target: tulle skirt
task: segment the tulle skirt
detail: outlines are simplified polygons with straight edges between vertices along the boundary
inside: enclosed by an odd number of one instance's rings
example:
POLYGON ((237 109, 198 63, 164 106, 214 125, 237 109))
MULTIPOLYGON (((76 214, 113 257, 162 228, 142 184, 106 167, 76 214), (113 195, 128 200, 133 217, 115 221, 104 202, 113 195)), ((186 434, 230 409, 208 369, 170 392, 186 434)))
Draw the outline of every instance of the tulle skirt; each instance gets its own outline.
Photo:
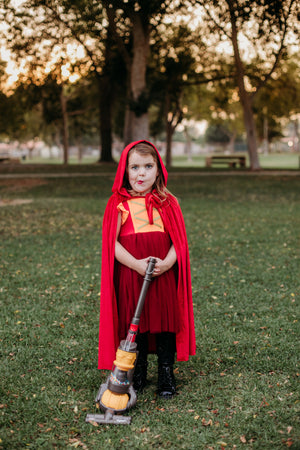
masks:
MULTIPOLYGON (((177 265, 175 264, 172 269, 157 277, 153 278, 150 284, 141 316, 139 328, 140 332, 154 334, 168 331, 176 333, 180 330, 180 321, 177 294, 177 265)), ((116 262, 115 266, 114 281, 116 288, 116 292, 118 308, 119 326, 119 335, 120 339, 125 339, 129 326, 133 317, 143 282, 143 277, 136 272, 121 264, 116 262)), ((160 232, 153 232, 149 233, 141 233, 119 236, 119 241, 135 258, 142 259, 151 256, 164 259, 170 249, 171 243, 168 233, 160 232)))

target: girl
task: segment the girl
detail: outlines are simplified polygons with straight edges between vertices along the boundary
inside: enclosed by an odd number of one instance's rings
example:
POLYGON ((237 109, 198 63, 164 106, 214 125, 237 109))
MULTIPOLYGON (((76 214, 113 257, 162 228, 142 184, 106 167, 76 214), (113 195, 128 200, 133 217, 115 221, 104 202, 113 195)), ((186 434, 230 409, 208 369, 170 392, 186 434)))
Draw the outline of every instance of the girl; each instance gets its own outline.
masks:
POLYGON ((159 153, 152 143, 142 140, 129 144, 122 153, 112 189, 113 193, 108 202, 103 219, 101 293, 99 347, 99 369, 111 369, 120 340, 126 338, 129 325, 134 313, 148 262, 151 256, 157 259, 151 284, 148 291, 140 321, 139 332, 136 342, 139 353, 134 374, 133 385, 136 390, 141 390, 146 386, 148 352, 156 352, 158 356, 158 394, 165 398, 171 398, 176 392, 176 386, 173 370, 175 351, 179 361, 185 361, 196 352, 189 257, 184 221, 178 202, 166 188, 168 175, 159 153))

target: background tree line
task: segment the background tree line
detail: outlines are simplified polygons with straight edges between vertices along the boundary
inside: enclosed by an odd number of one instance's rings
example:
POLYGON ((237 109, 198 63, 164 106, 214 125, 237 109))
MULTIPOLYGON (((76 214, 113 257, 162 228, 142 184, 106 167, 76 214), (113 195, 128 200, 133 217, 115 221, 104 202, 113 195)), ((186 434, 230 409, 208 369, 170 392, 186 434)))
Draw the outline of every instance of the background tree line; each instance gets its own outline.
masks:
POLYGON ((113 1, 70 0, 28 0, 21 3, 4 1, 0 11, 2 22, 1 40, 22 70, 18 81, 11 92, 5 92, 5 73, 2 67, 2 88, 0 107, 0 134, 21 141, 37 136, 47 141, 62 143, 64 150, 64 163, 68 162, 68 142, 74 142, 79 148, 99 135, 101 146, 99 161, 112 162, 112 141, 114 133, 126 143, 138 139, 158 136, 164 133, 167 145, 166 164, 171 165, 171 144, 174 131, 183 119, 207 120, 212 129, 225 129, 229 142, 245 131, 251 168, 259 170, 258 139, 265 137, 267 125, 270 138, 280 132, 280 119, 299 113, 299 64, 290 43, 297 45, 297 0, 208 0, 165 1, 153 0, 117 0, 113 1))

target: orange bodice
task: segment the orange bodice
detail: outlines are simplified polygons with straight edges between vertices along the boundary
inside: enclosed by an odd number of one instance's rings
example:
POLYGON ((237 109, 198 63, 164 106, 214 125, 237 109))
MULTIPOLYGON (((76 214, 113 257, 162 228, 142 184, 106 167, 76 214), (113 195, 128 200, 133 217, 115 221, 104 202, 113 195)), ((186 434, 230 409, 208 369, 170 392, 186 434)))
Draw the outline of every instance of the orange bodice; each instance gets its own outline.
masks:
POLYGON ((136 197, 118 205, 118 209, 122 216, 122 224, 120 232, 120 235, 124 235, 141 233, 156 232, 164 232, 164 226, 160 215, 157 209, 153 207, 153 224, 150 224, 145 204, 145 197, 136 197))

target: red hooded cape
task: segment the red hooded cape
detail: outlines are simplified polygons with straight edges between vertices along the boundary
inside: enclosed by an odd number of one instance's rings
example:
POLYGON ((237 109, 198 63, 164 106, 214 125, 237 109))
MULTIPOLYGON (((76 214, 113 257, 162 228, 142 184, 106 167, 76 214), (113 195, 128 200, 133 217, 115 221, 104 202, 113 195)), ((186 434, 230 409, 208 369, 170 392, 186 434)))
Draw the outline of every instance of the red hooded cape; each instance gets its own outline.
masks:
MULTIPOLYGON (((117 205, 131 196, 123 186, 123 180, 126 168, 127 156, 130 149, 139 143, 145 142, 153 146, 157 153, 166 186, 168 174, 158 151, 150 142, 142 140, 129 144, 122 153, 112 189, 113 194, 109 200, 104 214, 102 230, 102 260, 101 279, 100 312, 99 347, 98 368, 111 370, 117 349, 119 344, 117 304, 114 283, 115 242, 118 216, 117 205)), ((196 348, 191 283, 190 264, 187 239, 183 216, 177 200, 170 194, 167 200, 159 210, 164 224, 169 233, 177 254, 178 272, 178 281, 177 290, 180 314, 182 321, 182 328, 176 335, 177 361, 187 361, 190 355, 195 355, 196 348)))

